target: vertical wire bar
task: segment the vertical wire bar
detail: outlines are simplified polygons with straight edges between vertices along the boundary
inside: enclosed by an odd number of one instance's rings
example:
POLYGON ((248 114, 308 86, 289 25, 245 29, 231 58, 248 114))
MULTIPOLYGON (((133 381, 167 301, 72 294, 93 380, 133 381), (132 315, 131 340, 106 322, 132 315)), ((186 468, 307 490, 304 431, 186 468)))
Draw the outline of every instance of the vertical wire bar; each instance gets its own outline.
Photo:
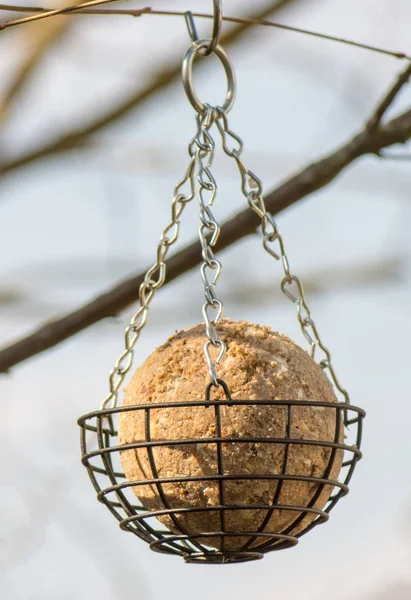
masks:
MULTIPOLYGON (((336 423, 335 430, 334 443, 340 443, 340 432, 342 420, 341 417, 341 408, 336 402, 337 406, 335 407, 336 415, 336 423)), ((330 453, 330 457, 328 462, 327 467, 322 477, 324 479, 328 479, 335 461, 335 457, 337 452, 337 448, 333 447, 330 453)), ((315 504, 323 490, 326 484, 325 483, 321 483, 317 485, 317 489, 315 493, 307 507, 312 508, 315 504)), ((302 513, 291 526, 284 531, 287 533, 297 526, 303 520, 307 513, 302 513)))
MULTIPOLYGON (((319 483, 315 492, 309 503, 305 507, 301 507, 301 512, 299 516, 285 529, 280 533, 286 535, 293 535, 292 532, 303 520, 306 516, 308 512, 304 512, 304 508, 313 508, 324 488, 327 484, 323 483, 319 483)), ((340 431, 342 419, 341 418, 341 410, 345 407, 341 407, 337 405, 335 408, 336 412, 336 426, 334 438, 334 443, 339 443, 340 437, 340 431)), ((331 451, 327 467, 322 477, 324 479, 328 479, 331 471, 334 464, 337 448, 333 447, 331 451)), ((320 522, 322 522, 315 519, 315 523, 313 522, 308 525, 306 529, 299 533, 298 536, 306 532, 320 522)), ((257 547, 254 549, 259 551, 263 548, 267 546, 267 543, 257 547)), ((278 547, 279 549, 284 546, 279 543, 278 547)))
MULTIPOLYGON (((88 461, 91 459, 87 459, 87 463, 84 463, 94 487, 97 492, 102 491, 95 475, 97 467, 96 467, 88 461)), ((86 423, 81 426, 80 441, 81 454, 83 458, 88 452, 87 443, 87 435, 88 431, 86 423)))
MULTIPOLYGON (((356 442, 356 447, 358 450, 361 446, 362 437, 363 419, 363 415, 359 414, 358 415, 357 431, 356 442)), ((355 453, 353 456, 352 463, 349 470, 345 480, 345 483, 348 485, 350 481, 357 462, 358 462, 359 458, 355 453)))
MULTIPOLYGON (((191 542, 201 551, 204 552, 204 547, 195 540, 191 540, 188 532, 181 523, 172 511, 171 512, 167 515, 170 517, 178 531, 189 538, 191 542)), ((146 447, 149 462, 154 480, 159 478, 152 445, 146 447)), ((151 410, 148 406, 145 410, 145 441, 149 443, 151 440, 150 415, 151 410)), ((157 482, 155 485, 161 500, 165 508, 169 510, 173 510, 168 500, 163 488, 163 484, 157 482)), ((185 554, 187 551, 177 544, 173 542, 168 542, 169 545, 178 548, 180 554, 185 554)), ((168 536, 165 536, 159 532, 155 532, 159 539, 166 540, 168 536)))
MULTIPOLYGON (((114 470, 112 466, 111 452, 105 452, 100 455, 103 464, 105 468, 106 474, 112 485, 116 485, 117 481, 114 470)), ((97 422, 96 425, 96 430, 98 445, 99 449, 103 448, 110 447, 110 443, 106 444, 105 437, 105 431, 102 424, 106 417, 100 415, 96 417, 97 422)), ((122 508, 128 516, 135 514, 134 510, 125 495, 116 491, 116 495, 122 508)), ((105 502, 113 513, 114 508, 109 502, 105 502)), ((109 440, 111 435, 110 433, 109 440)))
MULTIPOLYGON (((287 440, 290 438, 291 426, 291 413, 292 405, 286 405, 287 410, 286 431, 286 435, 284 441, 284 452, 281 472, 282 476, 287 474, 287 470, 290 444, 287 440)), ((278 482, 272 502, 272 507, 268 510, 266 515, 257 531, 259 533, 264 532, 267 525, 272 517, 275 507, 279 500, 284 481, 282 478, 278 482)), ((248 549, 253 542, 258 538, 253 536, 239 551, 244 551, 248 549)), ((269 541, 259 546, 261 548, 269 545, 273 542, 269 541)))
MULTIPOLYGON (((344 405, 336 406, 336 416, 337 414, 336 423, 336 437, 335 442, 339 444, 339 437, 337 437, 340 428, 343 421, 341 418, 341 414, 343 411, 346 412, 346 408, 344 405)), ((298 536, 299 537, 307 533, 322 521, 315 520, 306 527, 298 536)), ((335 498, 325 510, 328 513, 342 495, 338 494, 335 498)), ((333 460, 330 466, 330 460, 326 473, 324 474, 324 478, 328 478, 334 461, 333 460)), ((334 456, 337 450, 335 447, 333 452, 334 456)), ((347 479, 345 479, 343 484, 347 484, 347 479)), ((321 485, 324 487, 325 483, 321 485)))
MULTIPOLYGON (((152 473, 153 479, 158 479, 158 472, 155 461, 152 446, 146 447, 147 455, 152 473)), ((150 408, 146 408, 144 412, 145 412, 145 441, 150 443, 151 439, 150 416, 150 408)), ((163 504, 166 509, 171 509, 163 489, 162 484, 157 483, 155 484, 158 493, 163 504)), ((166 540, 166 536, 157 531, 155 533, 157 539, 162 540, 166 540)), ((171 512, 170 517, 179 530, 179 523, 171 512)), ((170 545, 177 549, 182 555, 182 549, 178 544, 170 543, 170 545)))
MULTIPOLYGON (((221 441, 216 442, 217 452, 217 463, 219 479, 218 481, 219 493, 219 507, 220 527, 222 534, 226 533, 225 511, 220 508, 225 504, 224 497, 224 483, 222 478, 224 475, 222 445, 221 441)), ((218 438, 221 440, 222 434, 221 421, 220 406, 216 403, 215 408, 216 434, 218 438)), ((220 535, 221 552, 224 552, 225 535, 220 535)))

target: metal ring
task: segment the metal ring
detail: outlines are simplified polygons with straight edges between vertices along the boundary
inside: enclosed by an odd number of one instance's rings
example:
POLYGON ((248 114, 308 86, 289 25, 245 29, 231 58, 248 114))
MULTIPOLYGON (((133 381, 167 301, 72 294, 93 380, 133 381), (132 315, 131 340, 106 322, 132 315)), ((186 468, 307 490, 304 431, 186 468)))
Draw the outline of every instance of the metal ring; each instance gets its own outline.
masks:
MULTIPOLYGON (((201 39, 191 45, 188 49, 184 57, 182 64, 182 73, 183 85, 187 96, 190 102, 197 112, 203 116, 206 112, 206 107, 199 99, 194 89, 192 77, 192 70, 194 58, 204 48, 209 44, 209 40, 205 39, 201 39)), ((225 100, 221 108, 226 115, 229 112, 234 104, 236 92, 236 81, 234 68, 227 54, 221 46, 217 46, 214 51, 216 55, 220 60, 224 68, 227 79, 227 90, 225 100)))
MULTIPOLYGON (((207 42, 207 47, 204 49, 203 56, 208 56, 216 51, 220 39, 222 27, 222 21, 223 17, 222 10, 222 0, 213 0, 213 25, 211 38, 207 42)), ((194 44, 198 41, 198 36, 192 13, 191 11, 188 11, 184 14, 189 34, 194 44)))

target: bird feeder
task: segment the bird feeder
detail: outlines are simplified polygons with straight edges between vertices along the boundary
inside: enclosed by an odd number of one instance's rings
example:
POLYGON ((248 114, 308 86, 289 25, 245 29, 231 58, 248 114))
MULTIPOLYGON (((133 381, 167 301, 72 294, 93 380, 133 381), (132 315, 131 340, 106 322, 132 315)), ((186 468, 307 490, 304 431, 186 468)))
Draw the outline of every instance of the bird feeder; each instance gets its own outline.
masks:
POLYGON ((266 210, 261 180, 242 162, 243 140, 229 129, 227 116, 234 103, 236 89, 234 68, 218 41, 221 27, 221 2, 215 2, 213 38, 198 40, 191 14, 186 15, 192 42, 183 60, 182 77, 187 96, 197 113, 195 134, 188 147, 189 163, 186 173, 174 190, 170 222, 161 234, 155 263, 147 272, 139 291, 139 306, 125 332, 125 349, 109 375, 110 392, 99 409, 80 418, 82 458, 99 499, 118 520, 121 528, 137 536, 156 552, 181 556, 187 563, 220 564, 251 561, 262 558, 265 554, 297 545, 299 538, 327 520, 337 501, 348 493, 348 485, 360 456, 363 410, 350 404, 349 396, 336 377, 330 353, 321 338, 306 301, 301 280, 291 271, 282 236, 271 214, 266 210), (241 189, 248 203, 261 220, 263 248, 283 265, 282 291, 296 307, 299 324, 309 347, 309 352, 267 326, 222 318, 224 306, 216 291, 222 265, 213 250, 221 230, 212 210, 219 189, 211 171, 215 150, 214 129, 219 133, 223 150, 239 168, 241 189), (134 347, 146 323, 152 298, 166 280, 166 256, 179 235, 181 215, 186 205, 196 197, 198 201, 200 219, 201 277, 204 290, 203 323, 175 334, 151 354, 132 377, 121 400, 118 394, 133 361, 134 347), (192 79, 193 60, 214 53, 221 61, 227 77, 226 99, 220 108, 201 103, 194 90, 192 79))

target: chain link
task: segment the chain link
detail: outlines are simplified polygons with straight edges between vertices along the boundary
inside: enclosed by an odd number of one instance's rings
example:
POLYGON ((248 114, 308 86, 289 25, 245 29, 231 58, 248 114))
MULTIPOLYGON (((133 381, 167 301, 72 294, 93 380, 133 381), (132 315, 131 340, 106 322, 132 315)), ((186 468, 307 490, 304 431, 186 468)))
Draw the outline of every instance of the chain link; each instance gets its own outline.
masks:
POLYGON ((133 361, 134 347, 147 321, 149 308, 156 291, 164 284, 166 276, 166 265, 165 260, 170 248, 178 239, 180 227, 180 218, 185 207, 195 196, 195 178, 197 155, 194 151, 196 140, 199 135, 199 129, 196 134, 190 142, 189 147, 190 162, 186 172, 181 181, 175 186, 174 195, 171 206, 171 221, 162 232, 158 246, 156 262, 148 269, 139 290, 139 301, 140 307, 132 317, 130 322, 125 331, 125 349, 119 357, 109 375, 109 383, 110 391, 102 405, 102 409, 109 407, 116 407, 119 389, 127 373, 130 369, 133 361), (188 189, 184 194, 183 189, 188 184, 188 189))
POLYGON ((211 210, 217 194, 217 183, 211 172, 216 144, 209 131, 215 122, 221 135, 223 151, 236 161, 240 174, 242 191, 249 205, 260 218, 264 249, 277 260, 281 259, 284 272, 281 288, 286 297, 297 305, 297 317, 303 334, 311 349, 311 355, 314 359, 317 351, 323 352, 318 364, 327 371, 337 390, 343 395, 345 402, 349 403, 348 393, 340 385, 331 362, 331 354, 322 341, 306 301, 301 280, 291 271, 283 240, 273 216, 266 209, 261 180, 241 161, 244 145, 242 139, 229 128, 227 114, 233 103, 235 94, 235 77, 231 63, 219 45, 215 51, 222 62, 227 74, 228 90, 224 108, 199 103, 192 86, 191 69, 193 56, 201 47, 202 41, 197 41, 189 51, 183 60, 183 81, 188 96, 197 111, 196 120, 197 128, 196 133, 188 145, 190 160, 188 168, 183 178, 175 187, 171 208, 171 221, 162 232, 157 249, 156 262, 149 268, 139 289, 139 309, 133 316, 125 332, 125 349, 117 360, 109 376, 110 391, 101 407, 116 406, 119 389, 133 362, 134 347, 147 321, 149 308, 156 291, 164 284, 166 276, 166 258, 170 248, 178 239, 180 227, 180 218, 185 206, 198 193, 200 221, 199 233, 202 255, 201 276, 204 287, 205 302, 202 309, 207 337, 204 350, 212 385, 219 386, 216 368, 226 352, 226 344, 219 337, 216 327, 222 317, 224 306, 216 293, 216 288, 223 266, 212 251, 220 235, 220 227, 211 210), (211 346, 218 350, 217 359, 211 357, 211 346), (186 194, 182 190, 186 183, 190 187, 186 194), (199 186, 196 190, 196 178, 199 186))
POLYGON ((291 272, 289 261, 285 249, 284 242, 273 216, 267 211, 263 195, 263 188, 261 180, 245 166, 241 159, 244 146, 242 139, 236 134, 230 130, 226 114, 221 108, 217 108, 217 116, 216 123, 220 133, 224 152, 236 161, 241 177, 241 189, 249 205, 260 218, 261 222, 264 249, 277 260, 281 259, 284 273, 284 277, 281 282, 281 288, 286 297, 297 306, 297 317, 303 334, 310 346, 312 359, 316 358, 322 369, 327 371, 334 385, 344 398, 344 402, 350 404, 349 396, 346 390, 340 385, 331 361, 331 353, 322 341, 316 325, 313 320, 305 296, 301 280, 291 272), (318 357, 320 351, 322 356, 318 357))
POLYGON ((210 208, 214 203, 217 193, 217 184, 211 172, 211 168, 215 151, 215 143, 209 131, 215 120, 217 110, 205 104, 206 111, 204 115, 197 114, 197 137, 195 141, 196 148, 195 154, 198 171, 197 179, 199 186, 198 193, 200 221, 199 233, 203 262, 201 266, 201 275, 204 286, 205 302, 202 309, 206 330, 207 340, 204 346, 204 351, 211 380, 214 385, 218 387, 216 366, 220 363, 226 351, 226 345, 220 338, 217 332, 216 327, 222 316, 224 308, 222 301, 218 298, 215 288, 218 282, 222 268, 222 264, 215 256, 213 249, 219 237, 220 227, 210 208), (218 349, 217 359, 213 359, 211 355, 211 347, 218 349))

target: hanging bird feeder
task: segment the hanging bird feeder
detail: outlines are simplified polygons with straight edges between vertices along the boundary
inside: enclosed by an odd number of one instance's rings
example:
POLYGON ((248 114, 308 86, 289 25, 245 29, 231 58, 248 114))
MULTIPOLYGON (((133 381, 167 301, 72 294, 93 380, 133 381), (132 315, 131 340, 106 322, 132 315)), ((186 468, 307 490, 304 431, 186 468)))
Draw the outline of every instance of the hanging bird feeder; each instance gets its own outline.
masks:
POLYGON ((359 459, 364 410, 351 405, 349 397, 336 378, 329 350, 324 346, 310 312, 300 279, 292 272, 276 222, 265 207, 261 180, 242 163, 243 141, 229 129, 227 116, 235 101, 235 74, 230 60, 218 42, 221 29, 221 2, 214 0, 215 17, 212 38, 198 40, 191 13, 186 18, 192 42, 184 58, 182 68, 183 85, 196 113, 196 132, 189 145, 189 167, 174 191, 170 222, 161 235, 155 264, 149 269, 139 291, 139 307, 125 333, 125 348, 110 374, 110 392, 99 410, 80 417, 82 460, 100 499, 120 522, 120 527, 142 539, 156 552, 178 555, 192 563, 233 563, 260 559, 266 553, 295 546, 301 536, 328 519, 330 512, 340 498, 348 493, 348 484, 359 459), (221 318, 224 306, 216 291, 222 265, 213 250, 221 230, 211 210, 219 190, 211 171, 215 148, 212 130, 216 128, 225 153, 235 161, 239 170, 242 191, 251 209, 261 218, 263 248, 283 265, 284 274, 280 289, 296 305, 298 321, 310 348, 310 354, 286 337, 264 326, 221 318), (166 278, 166 255, 179 236, 180 220, 186 204, 198 197, 200 216, 199 234, 202 251, 201 277, 204 287, 203 323, 177 333, 149 357, 133 376, 120 403, 119 389, 132 366, 134 347, 147 320, 149 305, 166 278), (227 77, 227 94, 221 108, 200 103, 192 84, 193 59, 214 53, 220 59, 227 77))

